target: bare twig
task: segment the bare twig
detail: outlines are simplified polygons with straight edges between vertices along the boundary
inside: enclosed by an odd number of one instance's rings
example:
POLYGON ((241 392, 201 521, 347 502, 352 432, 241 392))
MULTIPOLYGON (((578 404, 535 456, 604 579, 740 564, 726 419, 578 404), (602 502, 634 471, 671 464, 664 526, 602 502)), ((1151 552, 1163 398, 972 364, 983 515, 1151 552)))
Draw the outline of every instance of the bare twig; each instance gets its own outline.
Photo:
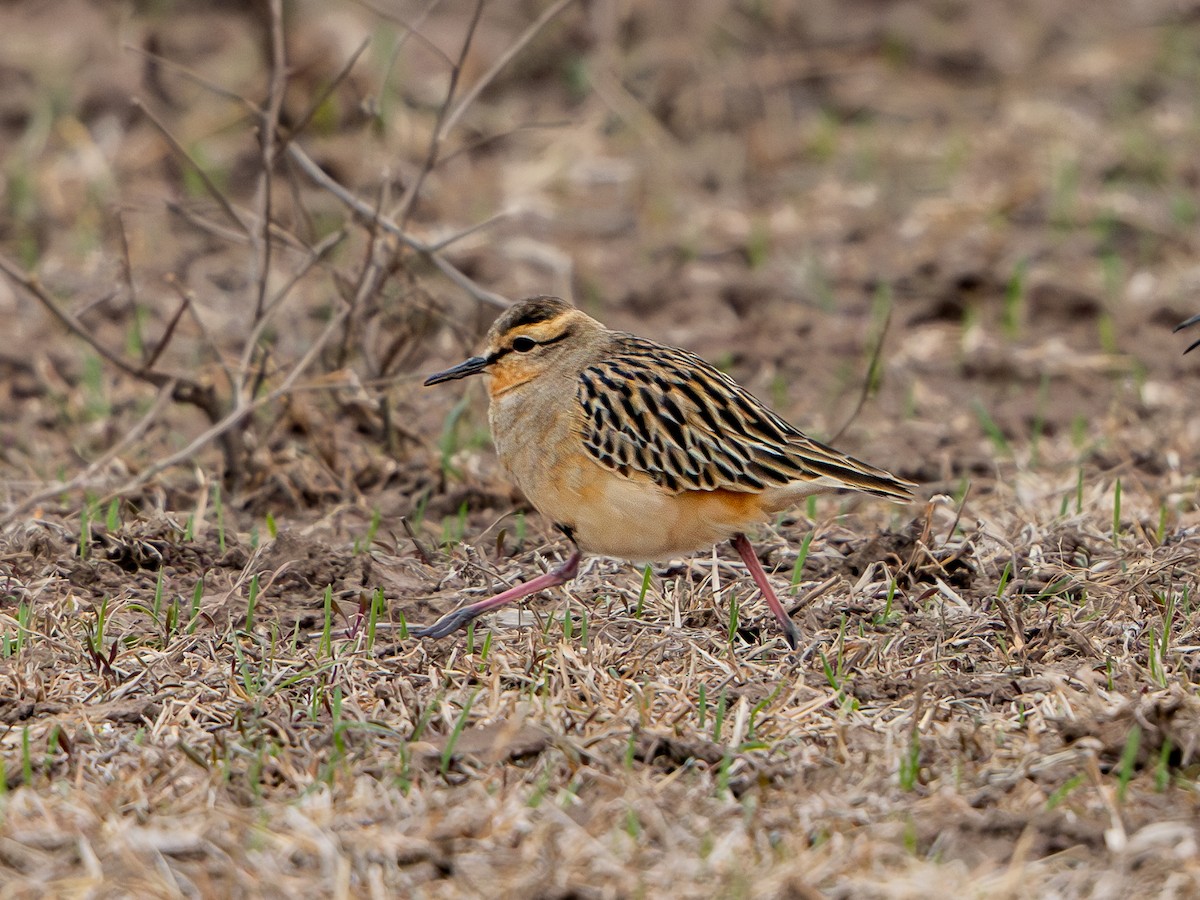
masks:
POLYGON ((85 302, 74 314, 77 320, 82 321, 91 311, 97 307, 105 304, 112 299, 116 295, 116 291, 110 291, 85 302))
POLYGON ((211 390, 190 379, 153 370, 144 370, 131 364, 98 340, 90 329, 83 325, 73 314, 62 308, 46 290, 36 275, 24 271, 10 259, 0 253, 0 270, 41 304, 49 313, 72 333, 93 348, 105 361, 126 375, 146 382, 157 388, 171 384, 174 400, 192 404, 211 414, 214 401, 211 390))
POLYGON ((386 203, 390 182, 389 178, 380 179, 379 194, 375 214, 371 222, 370 237, 365 254, 365 262, 360 273, 357 287, 350 301, 350 308, 347 320, 347 327, 343 334, 343 340, 337 354, 337 365, 344 366, 349 353, 351 335, 354 330, 358 313, 361 309, 366 298, 372 294, 378 285, 381 272, 379 260, 383 248, 381 244, 382 231, 379 226, 380 211, 386 203))
POLYGON ((261 235, 257 248, 258 276, 258 288, 255 306, 255 321, 261 317, 266 299, 273 244, 269 230, 273 219, 273 174, 276 155, 276 139, 286 80, 286 65, 283 26, 282 0, 269 0, 270 42, 271 52, 268 97, 260 118, 260 131, 259 135, 261 166, 259 189, 259 224, 261 235))
POLYGON ((448 279, 465 291, 479 300, 502 309, 507 309, 511 302, 500 295, 483 288, 453 265, 440 254, 434 253, 429 253, 428 258, 448 279))
POLYGON ((399 222, 402 227, 406 224, 415 206, 415 201, 426 178, 436 165, 445 133, 442 126, 448 115, 474 34, 482 14, 484 0, 476 0, 475 7, 460 49, 459 58, 451 68, 450 81, 445 98, 440 108, 429 142, 425 160, 418 172, 417 176, 408 186, 391 218, 399 222))
POLYGON ((176 328, 184 312, 191 303, 191 295, 183 295, 177 310, 169 320, 162 336, 142 366, 142 371, 150 370, 154 367, 163 351, 169 344, 176 328))
POLYGON ((245 107, 248 112, 257 116, 260 110, 243 96, 214 82, 200 74, 176 61, 137 45, 127 43, 122 46, 124 50, 138 54, 158 65, 171 69, 184 78, 207 90, 217 96, 237 103, 245 107))
POLYGON ((547 8, 505 51, 500 57, 479 79, 463 97, 441 125, 441 137, 455 127, 461 117, 484 89, 494 80, 502 69, 522 50, 530 43, 545 26, 575 0, 558 0, 558 2, 547 8))
POLYGON ((410 37, 415 37, 436 55, 440 56, 447 65, 454 65, 449 57, 432 41, 419 30, 424 21, 440 4, 440 0, 431 0, 415 19, 407 20, 397 15, 392 11, 375 5, 364 0, 357 0, 360 4, 382 18, 396 23, 404 29, 404 33, 396 43, 389 64, 390 69, 399 51, 410 37))
POLYGON ((230 201, 211 179, 203 167, 199 165, 159 119, 137 98, 133 102, 135 107, 140 110, 169 143, 179 156, 183 158, 198 174, 208 192, 244 234, 252 237, 251 228, 236 211, 230 201))
POLYGON ((427 258, 454 283, 477 299, 501 309, 507 308, 510 304, 507 299, 480 286, 425 243, 412 236, 386 217, 379 216, 371 206, 355 196, 321 169, 303 150, 299 145, 293 142, 287 148, 288 154, 314 183, 331 193, 361 219, 366 222, 377 221, 378 226, 395 237, 402 243, 427 258))
POLYGON ((483 230, 513 215, 513 210, 507 209, 496 213, 484 220, 452 233, 432 244, 428 245, 430 254, 438 253, 453 244, 473 234, 483 230))
POLYGON ((195 227, 202 232, 232 244, 247 244, 247 235, 239 229, 231 228, 212 220, 201 214, 195 208, 167 199, 165 203, 167 211, 195 227))
POLYGON ((188 313, 193 323, 225 376, 226 384, 232 389, 235 384, 234 374, 225 360, 225 356, 200 313, 191 291, 178 281, 173 274, 168 273, 164 280, 177 294, 184 303, 184 311, 188 313))
POLYGON ((890 325, 892 308, 889 304, 885 318, 874 347, 856 404, 844 423, 829 439, 829 443, 837 443, 859 414, 870 394, 872 388, 876 381, 880 363, 882 350, 890 325))
POLYGON ((346 236, 346 232, 342 229, 327 236, 310 249, 308 258, 293 274, 289 281, 281 287, 267 304, 254 326, 245 344, 239 364, 244 370, 249 367, 254 348, 261 337, 262 333, 293 288, 311 269, 325 258, 346 236))
POLYGON ((559 0, 547 9, 525 30, 463 96, 455 105, 454 101, 460 75, 482 13, 483 0, 478 0, 457 60, 451 69, 451 76, 445 100, 440 108, 429 143, 426 158, 417 176, 408 186, 391 218, 404 225, 410 217, 420 190, 429 173, 439 164, 442 142, 478 97, 495 79, 505 66, 536 37, 539 32, 574 0, 559 0))
POLYGON ((571 126, 571 121, 565 119, 560 121, 530 122, 517 125, 510 129, 489 134, 461 146, 449 153, 443 154, 440 159, 442 166, 460 156, 474 153, 522 132, 543 129, 561 129, 571 126))
MULTIPOLYGON (((253 246, 253 242, 250 236, 239 230, 228 228, 202 215, 194 209, 171 200, 166 200, 167 210, 204 232, 228 243, 253 246)), ((277 221, 271 224, 271 233, 274 241, 285 243, 288 249, 307 252, 309 248, 307 244, 289 231, 281 227, 277 221)))
POLYGON ((25 498, 0 517, 0 526, 5 525, 23 516, 26 512, 47 501, 66 493, 82 490, 95 491, 99 486, 95 476, 114 459, 139 440, 161 415, 166 407, 172 400, 175 383, 169 380, 159 390, 154 402, 142 418, 126 433, 124 437, 80 472, 66 482, 57 482, 25 498))
POLYGON ((262 407, 274 402, 291 391, 296 381, 313 361, 345 319, 347 312, 345 308, 331 318, 324 329, 280 385, 268 393, 249 402, 240 403, 220 420, 177 452, 158 460, 135 477, 109 491, 104 500, 134 491, 163 471, 193 457, 203 448, 231 430, 237 428, 241 422, 262 407))
POLYGON ((293 137, 304 132, 314 116, 325 102, 348 76, 363 53, 370 45, 370 38, 365 38, 335 76, 309 105, 308 109, 290 129, 290 135, 286 138, 281 136, 272 158, 278 159, 282 154, 293 137))
POLYGON ((123 212, 119 209, 116 216, 118 227, 118 234, 121 246, 122 278, 125 282, 128 291, 130 304, 136 308, 137 302, 137 292, 134 280, 129 242, 123 212))
MULTIPOLYGON (((574 0, 559 0, 546 10, 531 24, 459 101, 455 103, 459 80, 483 10, 483 0, 477 1, 456 61, 452 66, 450 82, 429 140, 426 157, 416 176, 408 185, 394 213, 385 219, 376 212, 369 215, 398 237, 411 248, 424 255, 450 280, 479 299, 501 307, 509 305, 502 298, 484 290, 437 252, 464 236, 478 230, 507 215, 502 213, 433 245, 424 244, 412 238, 405 229, 424 181, 439 163, 442 143, 472 104, 508 63, 551 21, 574 0)), ((334 191, 348 205, 367 218, 365 205, 344 191, 334 191)), ((312 169, 301 165, 313 177, 312 169)))

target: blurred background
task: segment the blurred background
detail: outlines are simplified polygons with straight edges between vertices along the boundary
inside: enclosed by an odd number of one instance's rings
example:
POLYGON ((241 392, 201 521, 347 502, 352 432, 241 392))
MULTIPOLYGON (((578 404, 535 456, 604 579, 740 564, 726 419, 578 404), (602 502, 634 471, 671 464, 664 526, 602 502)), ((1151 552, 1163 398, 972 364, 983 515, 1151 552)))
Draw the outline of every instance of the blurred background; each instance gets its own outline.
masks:
MULTIPOLYGON (((287 2, 283 34, 273 35, 268 4, 178 2, 6 4, 0 7, 0 249, 42 282, 90 335, 137 368, 189 375, 216 400, 167 409, 137 445, 143 461, 177 450, 251 394, 280 386, 335 314, 346 316, 302 373, 306 389, 258 410, 239 447, 200 451, 246 503, 307 506, 326 497, 389 484, 416 495, 458 394, 422 392, 416 378, 469 351, 497 310, 439 272, 430 257, 367 223, 375 209, 448 262, 481 289, 505 297, 560 293, 611 325, 691 348, 727 369, 800 426, 826 438, 844 429, 867 384, 869 396, 842 439, 846 448, 947 493, 1001 471, 1059 473, 1067 484, 1080 464, 1158 474, 1196 470, 1195 361, 1170 327, 1200 309, 1197 258, 1200 25, 1194 8, 1179 2, 792 2, 708 0, 687 5, 611 0, 467 4, 287 2), (275 103, 280 134, 362 206, 358 215, 280 148, 264 178, 261 110, 275 103), (269 195, 271 238, 257 224, 269 195)), ((11 283, 0 283, 0 312, 10 324, 0 363, 8 474, 34 484, 104 450, 145 410, 156 386, 117 370, 11 283)), ((454 422, 467 449, 487 446, 478 392, 454 422)))

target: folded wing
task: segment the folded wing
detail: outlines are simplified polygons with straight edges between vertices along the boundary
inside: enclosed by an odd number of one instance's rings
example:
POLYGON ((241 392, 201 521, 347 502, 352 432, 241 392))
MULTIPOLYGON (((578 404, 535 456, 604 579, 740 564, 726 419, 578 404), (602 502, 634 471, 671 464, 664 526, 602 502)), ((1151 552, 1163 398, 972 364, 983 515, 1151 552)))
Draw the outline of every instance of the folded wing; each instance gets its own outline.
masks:
POLYGON ((910 483, 805 436, 730 378, 694 354, 621 333, 609 358, 583 369, 576 393, 583 415, 582 439, 587 452, 599 463, 625 476, 642 473, 673 494, 694 489, 751 492, 803 482, 823 482, 826 487, 852 489, 894 499, 911 498, 910 483))

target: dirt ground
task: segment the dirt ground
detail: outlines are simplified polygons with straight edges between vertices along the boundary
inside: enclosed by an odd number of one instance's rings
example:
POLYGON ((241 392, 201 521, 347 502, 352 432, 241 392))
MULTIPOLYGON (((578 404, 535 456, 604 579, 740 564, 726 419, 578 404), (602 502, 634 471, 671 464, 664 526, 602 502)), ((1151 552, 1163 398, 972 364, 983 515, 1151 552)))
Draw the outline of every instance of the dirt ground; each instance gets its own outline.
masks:
POLYGON ((119 2, 0 5, 0 591, 0 896, 1200 897, 1199 802, 1200 357, 1173 327, 1200 308, 1200 8, 1167 0, 1016 3, 720 0, 683 6, 651 0, 286 3, 119 2), (641 570, 626 561, 590 558, 576 581, 441 641, 416 641, 406 628, 553 566, 565 545, 503 478, 490 447, 480 385, 421 386, 422 377, 470 354, 505 297, 563 295, 608 324, 701 353, 809 433, 920 484, 913 504, 823 496, 752 537, 807 642, 793 655, 730 548, 641 570))

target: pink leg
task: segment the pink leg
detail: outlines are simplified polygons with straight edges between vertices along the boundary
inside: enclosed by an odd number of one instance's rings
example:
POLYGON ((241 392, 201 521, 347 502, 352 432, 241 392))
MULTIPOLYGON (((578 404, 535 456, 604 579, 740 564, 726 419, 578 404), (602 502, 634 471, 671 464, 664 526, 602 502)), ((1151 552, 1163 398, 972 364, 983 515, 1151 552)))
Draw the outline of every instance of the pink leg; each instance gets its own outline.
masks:
POLYGON ((539 591, 566 583, 576 576, 581 558, 581 551, 575 547, 565 562, 555 569, 489 598, 468 605, 445 615, 429 626, 408 629, 411 636, 436 639, 444 637, 467 624, 482 614, 508 603, 520 600, 539 591))
POLYGON ((742 558, 768 606, 783 627, 785 637, 793 650, 798 648, 800 640, 800 632, 775 594, 767 579, 766 573, 745 534, 738 534, 732 540, 732 544, 742 558))

